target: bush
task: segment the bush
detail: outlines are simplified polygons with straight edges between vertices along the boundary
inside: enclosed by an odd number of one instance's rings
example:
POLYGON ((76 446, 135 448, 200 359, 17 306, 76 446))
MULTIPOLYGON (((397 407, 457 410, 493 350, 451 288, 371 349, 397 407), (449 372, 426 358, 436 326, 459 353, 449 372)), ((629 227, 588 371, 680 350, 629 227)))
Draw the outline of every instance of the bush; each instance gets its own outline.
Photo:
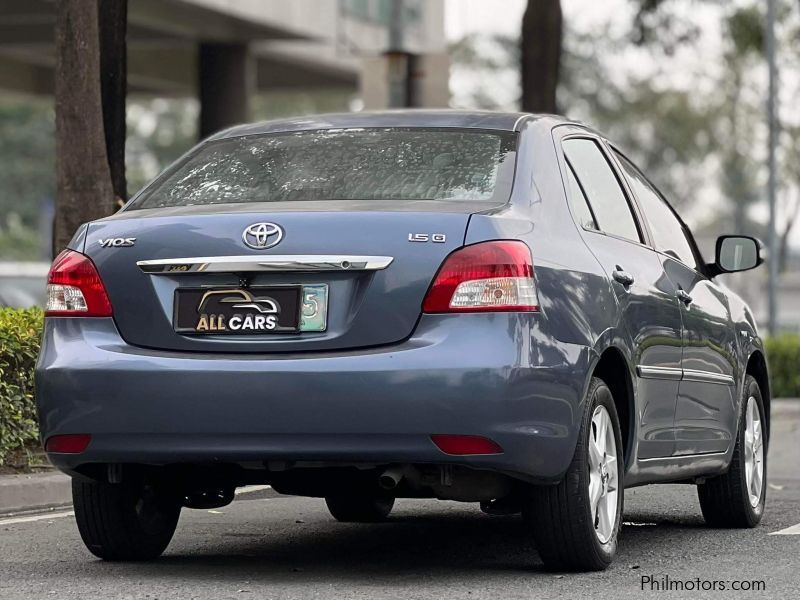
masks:
POLYGON ((765 348, 769 365, 773 397, 800 397, 800 334, 783 334, 765 339, 765 348))
POLYGON ((24 310, 0 309, 0 466, 17 463, 19 467, 19 457, 27 455, 27 449, 38 442, 38 432, 34 399, 34 368, 41 340, 43 317, 42 310, 33 308, 24 310))

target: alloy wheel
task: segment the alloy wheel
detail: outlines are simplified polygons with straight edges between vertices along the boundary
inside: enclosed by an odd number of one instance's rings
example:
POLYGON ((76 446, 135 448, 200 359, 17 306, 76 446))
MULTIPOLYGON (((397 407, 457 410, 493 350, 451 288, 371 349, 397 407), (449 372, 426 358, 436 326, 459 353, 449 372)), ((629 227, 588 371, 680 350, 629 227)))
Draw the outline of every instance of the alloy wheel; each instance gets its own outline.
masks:
POLYGON ((596 535, 601 543, 606 544, 612 536, 616 525, 619 481, 618 482, 617 451, 614 430, 608 411, 603 405, 596 407, 592 417, 589 435, 589 496, 593 524, 596 535))
POLYGON ((761 498, 764 470, 763 427, 756 397, 750 396, 747 401, 745 419, 744 451, 745 455, 745 479, 750 503, 754 508, 758 506, 761 498))

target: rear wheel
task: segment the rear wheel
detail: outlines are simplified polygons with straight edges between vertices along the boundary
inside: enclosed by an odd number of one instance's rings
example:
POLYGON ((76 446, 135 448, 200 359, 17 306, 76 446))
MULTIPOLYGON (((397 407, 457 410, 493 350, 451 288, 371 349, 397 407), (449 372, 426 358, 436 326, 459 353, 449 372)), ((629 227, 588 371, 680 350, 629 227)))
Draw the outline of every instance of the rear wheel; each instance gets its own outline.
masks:
POLYGON ((386 519, 393 508, 395 500, 391 497, 363 495, 354 495, 350 496, 327 496, 325 500, 330 513, 338 522, 378 522, 386 519))
POLYGON ((79 532, 88 550, 100 558, 113 561, 133 561, 154 559, 162 554, 173 537, 181 511, 181 498, 170 491, 152 485, 130 481, 117 484, 99 482, 85 482, 72 479, 73 504, 79 532))
POLYGON ((589 388, 575 454, 564 478, 557 485, 535 487, 529 502, 524 506, 523 517, 530 523, 538 552, 549 570, 577 570, 588 571, 605 569, 612 561, 616 551, 623 504, 623 458, 620 426, 611 391, 601 379, 593 378, 589 388))
POLYGON ((698 494, 702 512, 707 524, 714 527, 743 528, 755 527, 760 521, 764 510, 766 494, 766 434, 763 401, 758 384, 753 377, 747 376, 744 387, 744 395, 732 460, 727 473, 707 480, 698 486, 698 494))

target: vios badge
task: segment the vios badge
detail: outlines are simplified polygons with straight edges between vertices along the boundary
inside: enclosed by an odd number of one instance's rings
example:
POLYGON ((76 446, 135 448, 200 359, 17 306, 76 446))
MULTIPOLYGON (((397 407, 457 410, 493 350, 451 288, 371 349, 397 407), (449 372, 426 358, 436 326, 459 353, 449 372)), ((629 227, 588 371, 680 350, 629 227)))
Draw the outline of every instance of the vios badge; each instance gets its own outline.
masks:
POLYGON ((136 239, 134 236, 129 238, 107 238, 98 240, 99 245, 104 248, 119 247, 129 247, 134 246, 136 239))
POLYGON ((266 222, 250 224, 243 232, 242 237, 244 243, 249 247, 255 249, 266 249, 275 246, 282 240, 284 233, 282 228, 277 224, 266 222))

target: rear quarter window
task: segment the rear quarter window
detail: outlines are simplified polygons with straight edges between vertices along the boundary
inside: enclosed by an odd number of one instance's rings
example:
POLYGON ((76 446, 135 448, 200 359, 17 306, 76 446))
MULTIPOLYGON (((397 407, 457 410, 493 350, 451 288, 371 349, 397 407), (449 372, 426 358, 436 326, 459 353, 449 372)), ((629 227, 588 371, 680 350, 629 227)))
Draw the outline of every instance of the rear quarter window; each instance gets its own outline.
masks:
POLYGON ((628 200, 611 166, 595 140, 584 138, 568 138, 562 144, 565 156, 587 198, 600 230, 622 238, 641 243, 641 237, 628 200))

